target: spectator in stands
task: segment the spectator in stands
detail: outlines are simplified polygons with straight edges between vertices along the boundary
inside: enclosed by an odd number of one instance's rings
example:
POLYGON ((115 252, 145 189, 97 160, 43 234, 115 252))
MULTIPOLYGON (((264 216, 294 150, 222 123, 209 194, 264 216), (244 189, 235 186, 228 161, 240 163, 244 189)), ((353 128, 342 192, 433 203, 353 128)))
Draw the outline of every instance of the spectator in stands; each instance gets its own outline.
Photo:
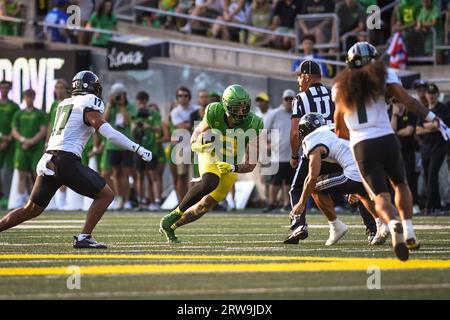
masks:
MULTIPOLYGON (((144 12, 142 18, 142 25, 147 27, 158 28, 171 28, 173 21, 173 17, 167 15, 151 12, 144 12)), ((163 0, 159 2, 159 4, 157 0, 152 0, 147 6, 170 12, 174 12, 179 4, 179 0, 163 0)))
POLYGON ((428 105, 428 101, 426 97, 426 89, 428 85, 428 82, 424 80, 415 80, 413 84, 414 88, 416 91, 416 93, 417 97, 422 104, 427 107, 428 105))
MULTIPOLYGON (((444 34, 444 45, 448 46, 450 43, 450 36, 449 32, 450 28, 450 3, 449 1, 447 8, 446 15, 445 15, 444 34)), ((450 51, 447 50, 447 63, 450 63, 450 51)), ((449 163, 449 172, 450 170, 450 160, 449 163)))
POLYGON ((221 94, 216 91, 213 90, 208 93, 208 104, 211 103, 217 102, 221 102, 221 94))
MULTIPOLYGON (((192 12, 195 7, 195 0, 180 0, 177 5, 175 11, 176 13, 187 14, 191 14, 192 12)), ((182 26, 187 26, 185 25, 189 22, 185 19, 178 18, 174 18, 173 20, 172 18, 172 23, 169 27, 175 26, 176 30, 181 30, 182 26)), ((185 31, 187 32, 191 30, 190 29, 185 31)))
POLYGON ((420 213, 417 182, 418 176, 416 173, 416 162, 415 151, 416 147, 415 138, 415 129, 417 122, 417 116, 406 109, 406 107, 394 98, 391 102, 390 117, 391 115, 391 125, 399 140, 401 147, 401 151, 405 166, 406 176, 413 198, 413 211, 415 214, 420 213))
POLYGON ((209 103, 209 92, 205 89, 203 89, 198 91, 197 96, 198 109, 195 111, 191 113, 191 128, 195 128, 196 124, 198 124, 198 122, 202 121, 203 117, 204 117, 206 108, 209 103))
MULTIPOLYGON (((68 17, 66 12, 67 0, 55 0, 53 9, 48 13, 44 19, 44 23, 49 24, 59 25, 65 28, 68 17)), ((44 31, 46 39, 47 40, 55 42, 59 42, 70 43, 70 34, 67 29, 55 27, 44 27, 44 31)))
MULTIPOLYGON (((251 25, 254 27, 264 29, 269 29, 271 25, 272 8, 268 0, 252 0, 252 2, 249 20, 251 25)), ((267 34, 251 31, 249 31, 247 42, 249 45, 260 46, 267 46, 270 40, 267 34)))
MULTIPOLYGON (((417 133, 422 139, 421 149, 422 161, 425 179, 426 193, 426 214, 431 214, 440 211, 441 207, 441 200, 439 190, 439 171, 448 151, 448 143, 443 138, 438 128, 434 122, 425 122, 420 119, 416 128, 417 133)), ((438 101, 439 93, 438 87, 434 83, 429 83, 427 87, 426 96, 429 104, 428 106, 429 110, 435 113, 447 126, 450 125, 450 112, 446 106, 438 101)))
MULTIPOLYGON (((2 0, 0 3, 0 17, 21 18, 22 14, 25 10, 25 6, 22 1, 14 0, 2 0)), ((5 21, 0 21, 0 36, 4 35, 7 36, 19 36, 22 34, 21 29, 21 24, 13 22, 5 21)))
MULTIPOLYGON (((190 15, 194 17, 206 17, 212 19, 216 19, 223 14, 222 1, 220 0, 195 0, 195 5, 190 15)), ((189 21, 179 30, 183 32, 191 33, 192 29, 192 25, 196 26, 196 23, 198 27, 198 22, 194 20, 193 22, 189 21)))
POLYGON ((415 32, 414 28, 422 5, 421 0, 402 0, 398 6, 396 6, 392 15, 392 33, 400 32, 405 42, 408 51, 408 55, 412 56, 416 55, 415 51, 417 33, 415 32))
POLYGON ((14 162, 14 158, 15 144, 12 135, 12 121, 15 114, 21 110, 18 105, 8 98, 8 94, 12 87, 12 83, 3 79, 0 82, 0 208, 7 208, 10 187, 14 162))
MULTIPOLYGON (((104 0, 100 5, 96 11, 92 14, 87 23, 86 28, 100 29, 110 31, 116 30, 117 22, 117 18, 113 12, 113 1, 109 0, 104 0)), ((92 36, 91 44, 95 46, 100 46, 104 47, 112 36, 111 34, 104 33, 98 32, 94 32, 92 36)))
MULTIPOLYGON (((15 113, 12 122, 12 136, 17 140, 14 161, 14 168, 19 171, 19 182, 17 192, 22 206, 28 198, 25 194, 27 179, 30 173, 35 180, 36 176, 36 167, 44 151, 44 142, 47 130, 47 117, 45 113, 39 110, 34 107, 35 93, 32 89, 24 90, 23 97, 25 109, 15 113)), ((30 182, 29 186, 33 185, 30 182)))
MULTIPOLYGON (((81 26, 85 26, 87 23, 94 9, 94 1, 90 0, 76 0, 75 4, 79 6, 81 11, 80 14, 81 12, 80 20, 81 26)), ((88 43, 88 37, 85 36, 88 34, 82 31, 79 31, 78 36, 78 44, 80 44, 84 45, 88 43)))
POLYGON ((443 41, 443 28, 441 20, 441 14, 438 5, 433 4, 432 0, 423 0, 423 5, 421 9, 417 18, 416 26, 416 30, 422 32, 425 38, 425 44, 424 48, 425 52, 425 55, 433 55, 433 35, 430 29, 434 28, 436 33, 436 44, 440 45, 443 41))
POLYGON ((277 130, 279 135, 279 140, 271 141, 270 148, 272 150, 271 157, 272 162, 278 162, 278 170, 276 174, 271 177, 269 190, 269 205, 266 212, 273 212, 277 207, 277 200, 280 189, 282 192, 282 201, 281 205, 284 211, 290 211, 291 207, 289 201, 288 193, 295 171, 290 165, 291 152, 289 139, 284 138, 290 136, 290 126, 285 124, 290 122, 292 110, 292 101, 295 97, 295 93, 292 89, 287 89, 283 92, 281 105, 270 114, 265 122, 265 129, 269 130, 277 130))
MULTIPOLYGON (((116 209, 131 209, 131 204, 129 200, 129 195, 130 189, 128 177, 133 174, 133 153, 118 146, 107 140, 105 147, 108 162, 112 167, 112 174, 114 178, 114 188, 116 196, 116 209)), ((136 114, 136 107, 127 100, 127 89, 122 83, 116 83, 111 87, 111 91, 105 111, 105 120, 111 124, 115 129, 131 139, 131 120, 136 114)))
POLYGON ((358 0, 359 4, 364 8, 365 12, 367 8, 373 5, 378 5, 377 0, 358 0))
POLYGON ((335 12, 338 18, 339 22, 339 32, 340 40, 343 45, 346 38, 346 46, 344 49, 345 51, 355 43, 359 41, 364 41, 364 36, 360 34, 365 30, 366 22, 366 15, 363 7, 355 0, 345 0, 336 5, 335 12))
POLYGON ((392 16, 393 21, 392 22, 392 32, 403 32, 411 29, 416 26, 416 21, 420 11, 421 7, 421 0, 402 0, 399 5, 395 7, 394 12, 392 16))
MULTIPOLYGON (((186 87, 183 86, 178 88, 176 92, 177 105, 170 113, 172 123, 175 129, 182 129, 190 131, 192 130, 191 121, 191 114, 199 108, 191 104, 191 91, 186 87)), ((176 163, 177 176, 175 189, 176 187, 177 196, 179 200, 185 196, 188 190, 189 182, 190 165, 184 161, 188 159, 187 154, 189 155, 189 160, 191 152, 189 139, 183 139, 182 141, 178 141, 178 151, 174 153, 175 159, 171 160, 176 163)))
POLYGON ((295 37, 289 37, 294 35, 294 30, 296 17, 301 11, 301 0, 280 0, 276 2, 274 10, 272 21, 271 30, 273 30, 286 35, 287 36, 271 36, 271 43, 273 47, 283 49, 285 50, 294 49, 295 43, 295 37))
MULTIPOLYGON (((246 14, 245 12, 246 0, 223 0, 223 8, 222 15, 216 18, 221 21, 245 24, 247 20, 246 14)), ((226 26, 219 24, 214 24, 212 27, 212 33, 214 38, 220 38, 226 40, 239 41, 239 28, 230 28, 226 26)))
MULTIPOLYGON (((315 20, 310 20, 306 21, 302 20, 299 21, 299 25, 301 32, 301 36, 309 35, 313 35, 319 44, 324 44, 329 42, 331 35, 331 31, 333 20, 332 18, 319 18, 315 20)), ((301 13, 302 15, 319 14, 334 13, 335 6, 332 0, 307 0, 303 2, 301 13)))
POLYGON ((259 92, 255 98, 256 106, 252 106, 252 110, 256 115, 260 117, 265 121, 265 118, 273 111, 270 107, 270 102, 269 104, 270 99, 268 94, 265 92, 259 92))
MULTIPOLYGON (((323 57, 316 53, 314 49, 315 41, 315 37, 312 35, 305 35, 301 40, 301 44, 303 52, 298 59, 294 60, 292 70, 293 72, 297 72, 297 68, 298 68, 302 61, 307 60, 324 59, 323 57)), ((322 76, 331 78, 335 76, 336 72, 335 66, 328 64, 323 63, 319 63, 321 70, 322 76)))

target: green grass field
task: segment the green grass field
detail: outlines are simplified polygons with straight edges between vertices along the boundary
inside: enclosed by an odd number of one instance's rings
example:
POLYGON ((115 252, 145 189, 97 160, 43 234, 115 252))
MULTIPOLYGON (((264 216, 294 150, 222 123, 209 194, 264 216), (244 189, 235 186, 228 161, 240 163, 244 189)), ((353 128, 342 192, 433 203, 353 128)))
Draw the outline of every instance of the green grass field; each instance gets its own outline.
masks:
POLYGON ((98 226, 94 235, 96 239, 109 245, 108 250, 76 250, 72 248, 72 236, 80 232, 85 213, 45 213, 37 219, 0 234, 0 299, 250 299, 446 299, 450 298, 450 217, 415 217, 416 232, 422 243, 422 250, 411 253, 410 260, 404 264, 395 258, 389 242, 382 246, 368 246, 359 215, 341 215, 341 220, 350 225, 350 231, 336 246, 324 247, 328 234, 328 227, 322 215, 309 215, 310 237, 298 245, 285 245, 281 242, 288 231, 287 215, 267 215, 247 213, 212 213, 192 224, 179 229, 176 233, 183 242, 179 245, 168 245, 158 232, 160 214, 112 213, 108 212, 98 226), (379 266, 381 289, 368 290, 367 282, 372 273, 367 272, 369 266, 379 266), (67 266, 79 266, 81 273, 79 280, 82 289, 69 290, 66 282, 76 283, 67 266))

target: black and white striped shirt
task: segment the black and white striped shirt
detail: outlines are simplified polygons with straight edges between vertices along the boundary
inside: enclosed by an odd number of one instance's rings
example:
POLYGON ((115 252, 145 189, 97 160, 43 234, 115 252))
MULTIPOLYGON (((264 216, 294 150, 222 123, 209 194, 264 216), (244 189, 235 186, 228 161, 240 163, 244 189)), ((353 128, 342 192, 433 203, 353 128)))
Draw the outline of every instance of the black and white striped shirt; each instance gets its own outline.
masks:
POLYGON ((304 92, 299 93, 294 99, 292 103, 292 114, 291 118, 300 118, 304 115, 312 112, 316 112, 321 113, 328 124, 333 123, 333 117, 335 109, 335 105, 332 100, 331 93, 330 89, 321 84, 313 84, 304 92))

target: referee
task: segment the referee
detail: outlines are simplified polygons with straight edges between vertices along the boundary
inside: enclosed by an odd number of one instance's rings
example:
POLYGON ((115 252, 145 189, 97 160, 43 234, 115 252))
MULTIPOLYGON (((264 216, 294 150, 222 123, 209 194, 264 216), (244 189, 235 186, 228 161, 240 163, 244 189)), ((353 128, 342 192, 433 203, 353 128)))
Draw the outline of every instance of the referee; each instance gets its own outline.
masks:
MULTIPOLYGON (((311 60, 304 60, 299 66, 297 70, 298 76, 298 82, 300 93, 294 98, 291 119, 290 139, 291 149, 291 157, 290 164, 296 170, 289 193, 292 208, 299 200, 303 189, 303 184, 308 174, 309 162, 306 157, 300 157, 300 146, 301 140, 299 139, 298 126, 300 119, 303 115, 313 112, 321 113, 327 124, 332 124, 335 106, 331 96, 331 90, 323 85, 321 81, 321 73, 320 66, 315 62, 311 60)), ((298 244, 299 240, 303 240, 307 238, 308 234, 308 228, 304 212, 298 218, 291 220, 291 232, 284 241, 285 244, 298 244)), ((339 166, 327 162, 323 162, 321 171, 321 175, 330 172, 335 172, 341 170, 339 166)))

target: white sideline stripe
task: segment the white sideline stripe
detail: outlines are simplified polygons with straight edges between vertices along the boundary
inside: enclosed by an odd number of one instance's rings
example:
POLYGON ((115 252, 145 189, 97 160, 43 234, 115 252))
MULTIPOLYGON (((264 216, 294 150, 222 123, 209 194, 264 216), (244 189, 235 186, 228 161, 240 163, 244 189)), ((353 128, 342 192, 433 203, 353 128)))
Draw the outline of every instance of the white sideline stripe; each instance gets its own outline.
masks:
POLYGON ((78 229, 83 226, 81 225, 19 225, 12 228, 10 229, 78 229))
POLYGON ((23 224, 31 224, 48 223, 83 223, 86 221, 84 220, 38 220, 34 221, 28 221, 23 224))
POLYGON ((370 290, 365 286, 334 286, 279 288, 241 288, 217 290, 167 290, 145 291, 99 292, 67 293, 41 294, 43 293, 36 294, 0 295, 0 299, 33 299, 46 299, 50 298, 59 299, 63 299, 83 296, 84 298, 91 297, 95 297, 99 298, 106 297, 120 297, 124 296, 128 297, 147 296, 155 296, 206 295, 231 294, 257 294, 290 293, 312 293, 361 291, 373 292, 374 293, 385 291, 406 290, 431 290, 450 289, 450 283, 441 283, 437 284, 420 284, 382 285, 380 290, 370 290))
MULTIPOLYGON (((25 224, 19 225, 10 229, 73 229, 77 229, 83 226, 82 224, 78 225, 60 225, 56 224, 52 225, 32 225, 25 224)), ((202 233, 194 235, 197 236, 201 235, 204 236, 261 236, 265 236, 278 235, 280 234, 268 233, 243 234, 237 233, 230 233, 226 234, 222 233, 212 234, 200 234, 202 233)), ((450 230, 450 226, 444 225, 417 225, 413 227, 416 230, 450 230)), ((329 229, 329 225, 308 225, 309 228, 314 229, 329 229)), ((363 224, 359 225, 346 225, 352 229, 359 229, 363 228, 363 224)), ((190 232, 199 231, 204 231, 204 229, 195 228, 197 229, 189 229, 190 232)), ((131 235, 123 234, 126 238, 126 236, 135 237, 135 235, 131 235)), ((265 230, 265 228, 254 228, 256 229, 265 230)), ((116 237, 116 233, 110 236, 116 237)), ((291 226, 284 226, 284 228, 288 228, 291 226)))

